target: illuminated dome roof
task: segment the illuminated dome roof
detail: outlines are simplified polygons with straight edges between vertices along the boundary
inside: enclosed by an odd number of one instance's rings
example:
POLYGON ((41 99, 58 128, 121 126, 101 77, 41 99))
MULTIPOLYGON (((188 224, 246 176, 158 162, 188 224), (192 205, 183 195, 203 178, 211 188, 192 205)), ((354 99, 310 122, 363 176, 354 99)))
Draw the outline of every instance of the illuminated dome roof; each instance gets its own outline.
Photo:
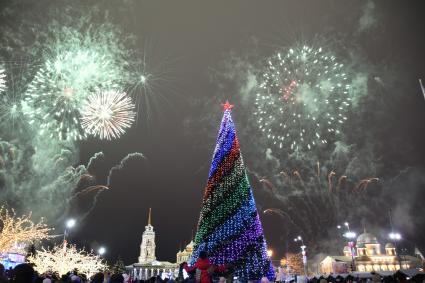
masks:
POLYGON ((388 248, 395 248, 395 246, 391 243, 387 243, 385 246, 386 250, 388 248))
POLYGON ((185 250, 189 252, 192 252, 193 250, 194 243, 193 240, 186 246, 185 250))
POLYGON ((365 233, 359 235, 357 239, 357 246, 360 246, 366 244, 379 244, 379 242, 377 240, 376 236, 373 235, 373 234, 365 232, 365 233))

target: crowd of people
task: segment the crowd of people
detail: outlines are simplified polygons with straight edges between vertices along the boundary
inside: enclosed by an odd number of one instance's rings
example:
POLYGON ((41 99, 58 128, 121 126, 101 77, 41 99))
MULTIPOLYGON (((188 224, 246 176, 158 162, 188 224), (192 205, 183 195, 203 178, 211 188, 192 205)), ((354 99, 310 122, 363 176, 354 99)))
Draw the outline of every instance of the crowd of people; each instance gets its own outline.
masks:
POLYGON ((418 274, 418 275, 411 278, 408 277, 403 273, 399 271, 392 275, 382 276, 379 274, 374 272, 370 273, 370 276, 363 276, 363 278, 357 277, 359 276, 348 275, 344 277, 340 275, 324 277, 325 276, 318 277, 314 277, 309 280, 309 283, 382 283, 406 283, 410 282, 415 283, 425 283, 425 278, 422 274, 418 274))
MULTIPOLYGON (((89 278, 83 274, 79 274, 77 270, 63 275, 52 273, 38 274, 31 265, 26 263, 17 265, 14 269, 5 270, 3 265, 0 264, 0 283, 269 283, 268 279, 264 277, 259 280, 242 280, 234 279, 234 269, 232 265, 215 266, 209 260, 205 252, 201 252, 197 261, 194 265, 190 266, 186 263, 180 264, 180 271, 177 278, 161 278, 161 276, 156 276, 146 280, 137 280, 124 273, 99 272, 89 278), (189 278, 183 278, 183 268, 189 274, 189 278)), ((350 275, 343 277, 339 275, 335 276, 306 278, 301 281, 304 283, 404 283, 425 283, 425 277, 421 275, 408 278, 403 272, 398 272, 390 276, 382 276, 376 273, 371 273, 369 277, 360 278, 350 275)), ((296 283, 295 279, 287 283, 296 283)))
POLYGON ((0 263, 0 283, 84 283, 88 282, 93 283, 130 283, 129 276, 126 274, 117 273, 111 274, 108 272, 101 272, 97 273, 90 278, 83 274, 79 274, 77 270, 61 275, 54 272, 42 274, 38 274, 34 269, 32 265, 25 263, 17 265, 15 268, 9 270, 5 270, 3 265, 0 263))

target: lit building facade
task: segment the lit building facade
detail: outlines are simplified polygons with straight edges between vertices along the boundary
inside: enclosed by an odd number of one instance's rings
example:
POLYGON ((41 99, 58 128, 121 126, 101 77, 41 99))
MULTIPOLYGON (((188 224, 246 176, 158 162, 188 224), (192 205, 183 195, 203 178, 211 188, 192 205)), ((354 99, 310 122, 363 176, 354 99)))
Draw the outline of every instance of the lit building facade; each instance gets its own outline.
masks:
POLYGON ((192 239, 191 241, 184 249, 184 250, 178 252, 176 256, 176 260, 177 264, 180 264, 184 262, 189 262, 193 252, 193 249, 194 243, 192 239))
POLYGON ((412 256, 405 255, 401 256, 397 255, 395 246, 391 243, 387 243, 384 248, 384 252, 382 252, 381 246, 376 237, 373 234, 365 232, 358 236, 354 250, 355 254, 351 256, 351 248, 347 246, 343 248, 343 256, 327 256, 320 264, 319 268, 321 273, 326 274, 334 273, 334 274, 350 272, 354 267, 357 272, 388 271, 396 271, 400 269, 420 268, 422 265, 422 259, 412 256))
POLYGON ((142 235, 142 239, 140 247, 140 254, 138 258, 138 262, 126 267, 127 270, 131 275, 133 279, 145 280, 158 275, 164 278, 176 277, 178 273, 178 264, 165 261, 160 261, 156 260, 155 251, 156 247, 155 240, 155 233, 153 227, 151 223, 151 209, 149 209, 148 222, 142 235))

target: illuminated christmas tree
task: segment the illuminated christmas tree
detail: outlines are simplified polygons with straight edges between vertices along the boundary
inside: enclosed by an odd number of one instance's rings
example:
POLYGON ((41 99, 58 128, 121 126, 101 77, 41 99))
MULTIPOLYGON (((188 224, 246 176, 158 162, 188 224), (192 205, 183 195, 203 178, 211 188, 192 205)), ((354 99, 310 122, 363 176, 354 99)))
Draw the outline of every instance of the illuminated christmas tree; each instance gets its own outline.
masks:
POLYGON ((235 126, 231 116, 231 110, 232 106, 227 101, 224 105, 224 113, 216 144, 208 179, 204 194, 202 207, 196 235, 194 251, 191 261, 193 263, 197 260, 200 251, 208 251, 209 258, 212 263, 217 265, 224 264, 232 264, 235 268, 235 276, 245 279, 258 280, 265 276, 271 279, 275 276, 269 257, 267 255, 267 249, 262 227, 256 207, 251 187, 249 183, 243 162, 239 144, 235 130, 235 126))

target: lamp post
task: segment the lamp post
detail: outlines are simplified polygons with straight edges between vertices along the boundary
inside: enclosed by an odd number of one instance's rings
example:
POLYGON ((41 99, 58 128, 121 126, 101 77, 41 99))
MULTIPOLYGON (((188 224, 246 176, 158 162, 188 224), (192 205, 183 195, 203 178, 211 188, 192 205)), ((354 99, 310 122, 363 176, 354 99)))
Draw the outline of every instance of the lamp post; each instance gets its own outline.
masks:
POLYGON ((402 238, 401 234, 397 232, 391 232, 390 234, 389 232, 389 237, 393 242, 394 246, 397 256, 397 258, 399 262, 400 270, 402 269, 402 261, 400 255, 399 251, 398 253, 397 242, 401 240, 402 238))
POLYGON ((393 242, 396 254, 399 262, 400 270, 402 269, 402 264, 399 252, 397 250, 397 242, 401 240, 402 238, 401 234, 397 232, 394 232, 394 228, 392 220, 392 214, 391 207, 388 212, 390 225, 391 229, 391 233, 389 233, 389 237, 393 242))
POLYGON ((305 245, 301 236, 299 236, 293 240, 295 241, 293 242, 301 242, 301 247, 300 245, 301 251, 303 264, 304 270, 304 275, 307 276, 307 259, 306 250, 307 246, 305 245))
MULTIPOLYGON (((355 253, 354 247, 355 249, 355 244, 354 240, 356 237, 357 236, 356 233, 350 230, 350 226, 348 222, 345 222, 344 225, 347 229, 347 230, 343 235, 348 241, 348 246, 350 249, 351 258, 352 264, 352 271, 355 271, 356 269, 354 257, 355 253)), ((340 229, 342 228, 341 225, 338 225, 337 228, 340 229)))
POLYGON ((68 234, 68 230, 66 229, 71 229, 75 226, 76 222, 76 220, 72 218, 70 219, 68 219, 65 224, 64 237, 64 243, 66 240, 66 238, 68 234))
POLYGON ((271 258, 273 254, 273 250, 269 249, 267 251, 267 255, 271 260, 271 258))
POLYGON ((106 248, 102 246, 100 248, 99 246, 98 253, 100 256, 101 256, 105 254, 106 252, 106 248))

